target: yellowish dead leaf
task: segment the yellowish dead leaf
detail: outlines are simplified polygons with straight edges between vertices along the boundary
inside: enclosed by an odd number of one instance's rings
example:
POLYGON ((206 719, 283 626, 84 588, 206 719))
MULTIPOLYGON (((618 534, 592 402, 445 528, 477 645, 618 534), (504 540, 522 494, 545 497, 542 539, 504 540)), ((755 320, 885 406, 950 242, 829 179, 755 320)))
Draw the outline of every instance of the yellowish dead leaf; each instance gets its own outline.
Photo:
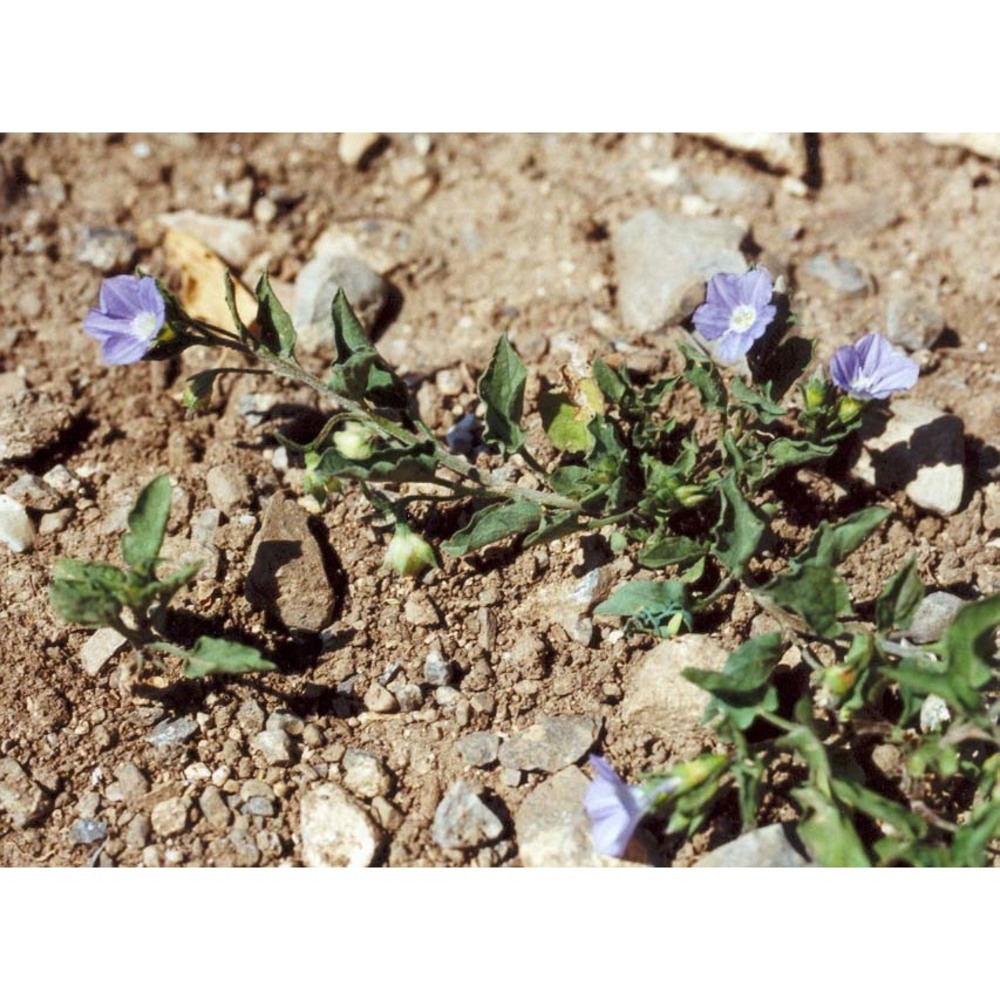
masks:
MULTIPOLYGON (((182 282, 178 297, 185 310, 192 316, 236 333, 225 299, 224 274, 228 269, 221 258, 196 238, 186 233, 167 229, 163 243, 167 266, 179 273, 182 282)), ((256 317, 256 304, 254 296, 234 277, 235 301, 239 315, 249 327, 256 317)))

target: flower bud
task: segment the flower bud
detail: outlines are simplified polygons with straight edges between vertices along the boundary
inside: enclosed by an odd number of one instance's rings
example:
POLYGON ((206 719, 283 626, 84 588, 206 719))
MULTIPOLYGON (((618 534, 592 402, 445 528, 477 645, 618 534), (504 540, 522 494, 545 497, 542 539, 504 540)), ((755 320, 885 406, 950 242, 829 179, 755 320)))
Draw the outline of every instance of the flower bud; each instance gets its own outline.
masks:
POLYGON ((384 563, 400 575, 417 575, 424 570, 439 565, 431 547, 420 535, 414 532, 402 522, 397 522, 393 538, 388 546, 384 563))
POLYGON ((850 693, 857 680, 858 674, 856 668, 841 666, 834 666, 823 671, 822 678, 822 685, 829 693, 839 700, 850 693))
POLYGON ((839 422, 845 425, 851 423, 860 413, 864 409, 865 403, 864 401, 851 396, 844 396, 839 400, 837 408, 837 415, 839 422))
POLYGON ((803 387, 802 389, 806 410, 813 411, 821 408, 826 400, 829 384, 817 374, 812 377, 803 387))
POLYGON ((705 501, 707 497, 701 487, 696 484, 688 484, 677 487, 674 494, 678 502, 685 508, 693 508, 699 505, 705 501))
POLYGON ((371 457, 373 451, 372 440, 374 436, 362 423, 355 421, 347 421, 339 431, 333 433, 332 437, 333 445, 342 456, 349 460, 362 461, 371 457))
POLYGON ((683 763, 671 769, 670 774, 679 779, 678 791, 682 793, 690 790, 716 778, 728 764, 729 760, 726 756, 717 754, 706 754, 688 762, 683 763))

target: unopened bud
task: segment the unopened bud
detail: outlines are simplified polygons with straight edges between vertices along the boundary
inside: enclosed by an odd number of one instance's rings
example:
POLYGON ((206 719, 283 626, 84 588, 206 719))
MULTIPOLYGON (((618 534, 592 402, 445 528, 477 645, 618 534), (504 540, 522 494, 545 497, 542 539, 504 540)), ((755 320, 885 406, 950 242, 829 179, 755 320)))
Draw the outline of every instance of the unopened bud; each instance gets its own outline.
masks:
POLYGON ((439 565, 431 547, 420 535, 414 532, 402 522, 397 522, 394 535, 387 549, 385 560, 385 564, 401 575, 416 575, 424 570, 439 565))
POLYGON ((332 438, 334 446, 343 457, 349 460, 362 461, 371 457, 373 450, 372 443, 373 435, 362 423, 355 421, 347 421, 340 430, 333 433, 332 438))

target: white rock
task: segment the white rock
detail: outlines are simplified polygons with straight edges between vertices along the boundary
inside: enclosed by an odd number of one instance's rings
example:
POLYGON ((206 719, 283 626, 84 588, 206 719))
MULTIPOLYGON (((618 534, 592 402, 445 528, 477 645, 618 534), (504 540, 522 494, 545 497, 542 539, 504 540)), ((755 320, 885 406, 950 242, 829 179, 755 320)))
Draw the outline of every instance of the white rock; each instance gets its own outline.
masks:
POLYGON ((303 795, 300 811, 300 827, 303 863, 310 867, 366 867, 371 864, 381 845, 382 835, 364 809, 337 784, 326 782, 303 795))
POLYGON ((345 132, 340 135, 338 142, 338 156, 342 163, 348 166, 358 166, 381 140, 381 133, 357 133, 345 132))
POLYGON ((758 132, 703 132, 698 134, 731 149, 752 154, 759 157, 772 167, 800 177, 807 172, 808 164, 804 135, 800 133, 758 132))
POLYGON ((898 399, 891 402, 889 419, 879 410, 867 410, 861 430, 862 451, 852 470, 856 477, 880 489, 891 490, 903 487, 907 496, 918 507, 946 516, 955 513, 961 505, 965 487, 964 451, 964 424, 958 416, 945 413, 926 403, 909 399, 898 399))
POLYGON ((1000 159, 1000 133, 924 133, 924 139, 934 145, 957 146, 989 159, 1000 159))
POLYGON ((343 761, 344 774, 343 781, 346 788, 355 795, 368 799, 386 795, 391 790, 391 778, 383 763, 376 755, 353 749, 347 749, 343 761))
POLYGON ((787 868, 814 867, 813 862, 799 852, 789 839, 785 826, 781 824, 773 824, 745 834, 707 854, 696 863, 695 867, 725 867, 758 868, 782 867, 787 868))
POLYGON ((188 824, 188 801, 183 798, 171 798, 158 803, 153 807, 150 818, 153 830, 160 836, 170 836, 178 834, 184 831, 188 824))
POLYGON ((498 838, 503 833, 503 824, 499 817, 481 801, 482 786, 477 783, 461 779, 451 785, 436 810, 432 828, 432 837, 438 845, 447 849, 470 849, 498 838))
POLYGON ((708 693, 684 678, 681 673, 685 668, 721 671, 729 654, 718 642, 706 635, 691 633, 661 642, 644 656, 626 682, 626 691, 621 708, 626 721, 647 731, 667 736, 699 727, 709 699, 708 693))
POLYGON ((277 765, 290 763, 292 759, 292 739, 285 731, 265 731, 255 735, 251 741, 251 748, 260 751, 268 763, 277 765))
POLYGON ((0 540, 14 553, 21 553, 30 550, 33 544, 35 535, 35 529, 25 509, 19 502, 4 494, 0 494, 0 540))
POLYGON ((80 658, 84 671, 91 676, 96 676, 107 661, 126 643, 126 639, 113 628, 106 627, 98 629, 88 638, 81 648, 80 653, 80 658))

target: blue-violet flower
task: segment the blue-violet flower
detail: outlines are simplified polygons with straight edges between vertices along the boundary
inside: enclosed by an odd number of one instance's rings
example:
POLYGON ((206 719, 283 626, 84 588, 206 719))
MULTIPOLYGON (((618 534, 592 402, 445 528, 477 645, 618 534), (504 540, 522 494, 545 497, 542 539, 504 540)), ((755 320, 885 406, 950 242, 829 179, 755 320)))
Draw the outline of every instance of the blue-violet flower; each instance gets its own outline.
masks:
POLYGON ((591 755, 590 762, 596 774, 587 789, 584 798, 585 809, 591 822, 591 834, 594 846, 599 853, 616 857, 623 855, 637 826, 659 796, 675 789, 680 783, 680 778, 666 778, 646 786, 631 786, 621 779, 610 764, 602 757, 591 755))
POLYGON ((129 364, 137 361, 146 355, 164 325, 166 308, 154 278, 123 275, 106 279, 101 286, 99 296, 99 309, 90 309, 83 323, 85 331, 99 342, 104 362, 111 365, 129 364))
POLYGON ((693 323, 703 338, 711 343, 713 356, 721 363, 732 364, 744 357, 754 342, 763 335, 768 325, 776 315, 776 307, 770 303, 773 288, 770 276, 765 268, 757 268, 740 275, 729 273, 717 273, 708 282, 706 302, 694 312, 693 323))
POLYGON ((891 346, 883 336, 877 333, 869 333, 859 339, 855 345, 848 345, 840 348, 834 353, 830 366, 832 379, 837 386, 851 396, 859 400, 884 399, 894 392, 907 390, 915 386, 919 373, 919 365, 891 346))

